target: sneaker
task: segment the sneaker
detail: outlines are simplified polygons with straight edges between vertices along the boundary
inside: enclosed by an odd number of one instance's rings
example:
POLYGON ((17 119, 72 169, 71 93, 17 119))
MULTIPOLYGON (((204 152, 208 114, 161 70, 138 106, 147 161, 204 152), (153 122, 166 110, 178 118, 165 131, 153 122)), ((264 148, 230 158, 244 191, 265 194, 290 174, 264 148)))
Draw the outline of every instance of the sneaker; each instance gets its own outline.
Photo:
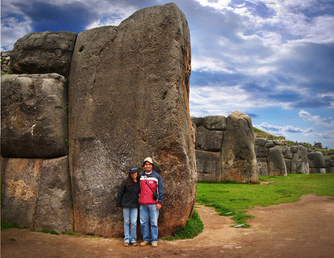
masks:
POLYGON ((132 244, 133 246, 137 246, 137 242, 133 242, 132 244))
POLYGON ((158 246, 157 242, 153 242, 151 243, 152 247, 158 247, 158 246))
POLYGON ((124 242, 124 246, 127 247, 129 246, 129 243, 128 242, 124 242))
POLYGON ((149 243, 145 241, 144 241, 139 245, 141 246, 145 246, 149 245, 149 243))

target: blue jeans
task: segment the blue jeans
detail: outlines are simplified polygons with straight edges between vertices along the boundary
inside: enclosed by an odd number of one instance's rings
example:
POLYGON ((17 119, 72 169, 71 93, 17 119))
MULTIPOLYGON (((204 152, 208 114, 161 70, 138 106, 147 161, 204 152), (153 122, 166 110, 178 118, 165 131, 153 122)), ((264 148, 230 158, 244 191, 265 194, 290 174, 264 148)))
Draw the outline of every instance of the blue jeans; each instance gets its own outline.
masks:
POLYGON ((140 208, 140 221, 141 231, 143 236, 143 240, 149 243, 153 242, 157 242, 158 238, 158 224, 159 210, 156 209, 156 205, 155 204, 153 205, 141 205, 140 208), (150 228, 151 230, 151 238, 150 235, 150 228))
POLYGON ((137 236, 137 222, 138 208, 123 208, 124 228, 124 242, 131 243, 132 243, 136 242, 137 236))

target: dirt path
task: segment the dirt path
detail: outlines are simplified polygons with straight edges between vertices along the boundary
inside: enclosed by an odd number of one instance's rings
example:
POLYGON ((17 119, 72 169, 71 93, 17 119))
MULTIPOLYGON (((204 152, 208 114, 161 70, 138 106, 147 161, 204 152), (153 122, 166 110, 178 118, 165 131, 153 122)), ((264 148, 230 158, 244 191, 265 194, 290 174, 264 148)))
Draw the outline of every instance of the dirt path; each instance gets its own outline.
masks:
POLYGON ((248 213, 256 217, 249 222, 252 227, 247 229, 231 227, 232 223, 230 218, 218 216, 214 210, 205 206, 197 205, 197 210, 205 226, 204 231, 197 237, 190 240, 168 241, 159 241, 159 247, 130 247, 126 248, 122 246, 122 239, 95 238, 63 235, 54 235, 17 229, 10 229, 2 231, 1 242, 1 253, 3 258, 8 257, 170 257, 174 256, 195 257, 301 257, 333 257, 334 251, 334 199, 329 197, 318 197, 314 195, 304 195, 298 203, 283 204, 266 207, 256 207, 248 213))

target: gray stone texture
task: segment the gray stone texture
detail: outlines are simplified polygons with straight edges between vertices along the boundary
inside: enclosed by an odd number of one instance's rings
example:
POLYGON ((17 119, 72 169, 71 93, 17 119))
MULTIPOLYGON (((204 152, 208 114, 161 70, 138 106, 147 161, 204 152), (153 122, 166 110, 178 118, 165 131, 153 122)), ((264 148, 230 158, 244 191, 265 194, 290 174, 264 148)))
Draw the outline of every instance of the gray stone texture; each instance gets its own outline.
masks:
POLYGON ((256 144, 255 148, 256 156, 259 158, 267 158, 269 154, 269 149, 263 146, 257 146, 256 144))
POLYGON ((191 121, 197 126, 195 127, 199 127, 203 125, 204 118, 202 117, 191 117, 191 121))
POLYGON ((175 3, 143 9, 135 13, 116 27, 110 26, 97 28, 83 32, 78 35, 73 54, 69 82, 69 104, 70 168, 73 180, 74 212, 75 230, 81 233, 109 236, 123 236, 122 216, 115 205, 117 191, 130 166, 141 167, 143 159, 147 156, 152 156, 156 164, 155 168, 164 180, 165 198, 159 219, 159 236, 170 235, 174 231, 184 226, 194 207, 196 196, 196 163, 192 132, 192 125, 189 113, 189 84, 191 55, 190 50, 190 33, 186 19, 175 3))
POLYGON ((268 175, 268 165, 267 158, 257 158, 257 160, 259 175, 269 176, 268 175))
POLYGON ((30 33, 17 40, 10 55, 10 64, 11 70, 15 73, 41 74, 48 73, 58 73, 66 77, 69 73, 72 54, 77 34, 73 32, 62 31, 58 32, 45 31, 45 32, 30 33))
POLYGON ((29 74, 17 75, 15 74, 2 76, 1 81, 1 150, 2 156, 10 158, 52 158, 67 155, 68 148, 66 143, 67 135, 67 93, 66 80, 62 75, 54 74, 29 74))
POLYGON ((282 152, 282 148, 280 146, 276 146, 274 147, 269 149, 268 164, 268 175, 271 176, 285 176, 287 175, 287 171, 284 159, 282 152))
POLYGON ((313 173, 326 173, 325 162, 325 160, 322 152, 318 151, 316 152, 314 152, 308 153, 309 164, 310 172, 313 173))
POLYGON ((68 161, 68 155, 60 158, 44 160, 41 165, 41 171, 39 189, 39 197, 36 205, 34 229, 37 230, 52 230, 61 233, 73 230, 73 214, 70 175, 68 161))
POLYGON ((208 117, 204 117, 203 122, 203 126, 209 130, 218 130, 222 131, 226 130, 226 117, 222 116, 206 116, 208 117))
POLYGON ((71 203, 71 197, 70 180, 67 157, 61 157, 63 158, 45 160, 41 159, 4 159, 6 164, 2 168, 3 179, 1 201, 2 206, 1 213, 3 222, 9 222, 14 223, 20 226, 25 226, 35 230, 52 230, 61 233, 67 231, 73 230, 73 225, 72 221, 73 215, 71 203))
POLYGON ((196 150, 197 170, 198 176, 198 180, 201 181, 221 181, 221 153, 198 150, 196 150))
POLYGON ((220 152, 222 147, 223 135, 224 131, 214 131, 206 129, 204 126, 201 126, 197 128, 196 133, 196 149, 215 152, 220 152))
POLYGON ((309 166, 307 152, 307 148, 303 146, 295 146, 298 148, 290 149, 292 149, 293 157, 291 161, 291 169, 287 171, 289 171, 289 173, 306 174, 309 174, 309 166))
POLYGON ((222 147, 222 180, 225 180, 241 182, 258 182, 258 167, 256 158, 254 145, 255 143, 253 126, 250 117, 238 111, 234 111, 226 118, 226 130, 222 147))

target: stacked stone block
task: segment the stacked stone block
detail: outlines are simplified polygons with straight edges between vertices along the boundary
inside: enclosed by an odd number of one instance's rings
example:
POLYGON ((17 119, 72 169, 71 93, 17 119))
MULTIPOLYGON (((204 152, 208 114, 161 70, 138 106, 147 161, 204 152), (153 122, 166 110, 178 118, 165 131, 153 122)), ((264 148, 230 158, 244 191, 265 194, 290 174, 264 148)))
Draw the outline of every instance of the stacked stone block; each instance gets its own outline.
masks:
POLYGON ((290 147, 284 146, 282 150, 284 156, 287 169, 287 173, 298 174, 308 174, 309 172, 308 150, 307 148, 301 145, 295 145, 297 146, 292 146, 290 147))
POLYGON ((280 142, 277 140, 270 140, 262 138, 255 138, 255 149, 257 160, 258 167, 259 171, 259 175, 280 176, 287 176, 287 168, 284 159, 282 151, 282 147, 280 146, 280 142))
POLYGON ((334 155, 329 156, 331 157, 325 159, 325 164, 326 172, 329 173, 334 173, 334 155))
POLYGON ((198 180, 203 181, 225 181, 248 182, 258 182, 258 172, 254 146, 254 134, 252 124, 250 117, 237 111, 233 111, 227 118, 222 116, 209 116, 202 118, 193 117, 192 121, 196 129, 196 159, 198 180))
POLYGON ((192 121, 196 128, 196 139, 195 143, 196 153, 196 159, 198 180, 203 181, 221 181, 221 161, 222 163, 221 155, 221 151, 224 134, 226 130, 226 117, 220 116, 207 116, 209 117, 200 118, 192 117, 192 121))
POLYGON ((1 151, 2 221, 29 227, 36 230, 51 230, 59 233, 73 230, 73 214, 71 196, 71 185, 68 159, 67 134, 67 78, 65 77, 68 73, 76 34, 71 32, 44 32, 42 33, 31 33, 18 40, 10 54, 10 67, 15 73, 2 76, 1 83, 1 151))

